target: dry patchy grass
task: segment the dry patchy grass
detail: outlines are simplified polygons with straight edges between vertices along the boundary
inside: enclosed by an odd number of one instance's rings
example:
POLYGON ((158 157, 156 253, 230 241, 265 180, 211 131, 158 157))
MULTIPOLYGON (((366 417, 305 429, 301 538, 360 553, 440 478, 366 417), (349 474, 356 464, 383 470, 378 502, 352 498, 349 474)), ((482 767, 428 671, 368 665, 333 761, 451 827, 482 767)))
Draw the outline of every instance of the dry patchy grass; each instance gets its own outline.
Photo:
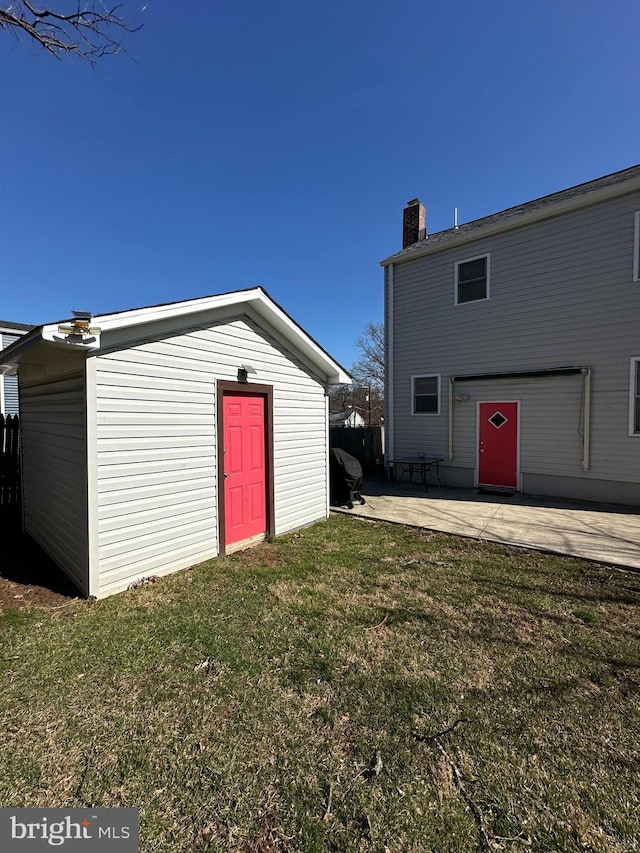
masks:
POLYGON ((640 830, 639 577, 582 562, 337 516, 327 523, 100 602, 70 601, 56 610, 5 597, 0 614, 2 649, 0 800, 10 806, 136 806, 141 809, 142 851, 469 851, 480 850, 629 851, 638 849, 640 830))

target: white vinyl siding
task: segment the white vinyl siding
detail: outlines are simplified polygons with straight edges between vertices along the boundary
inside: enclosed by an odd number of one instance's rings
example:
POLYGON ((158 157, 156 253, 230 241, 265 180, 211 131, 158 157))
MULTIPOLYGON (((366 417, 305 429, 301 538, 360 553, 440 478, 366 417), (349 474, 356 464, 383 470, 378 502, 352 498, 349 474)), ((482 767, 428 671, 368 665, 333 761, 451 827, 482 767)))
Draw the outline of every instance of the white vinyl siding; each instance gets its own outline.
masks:
POLYGON ((96 357, 96 400, 98 549, 101 596, 120 590, 139 577, 166 573, 193 565, 218 554, 217 433, 216 380, 236 380, 239 365, 250 364, 257 370, 250 378, 253 383, 273 386, 275 527, 277 534, 327 517, 326 404, 323 384, 255 322, 243 318, 226 321, 210 328, 194 330, 96 357))
POLYGON ((21 430, 23 491, 25 530, 69 576, 83 594, 88 595, 87 506, 86 454, 84 401, 85 385, 83 373, 77 373, 46 381, 23 384, 21 389, 22 409, 21 430))
POLYGON ((629 437, 629 362, 638 352, 640 299, 628 276, 640 198, 638 192, 457 247, 453 246, 419 259, 394 265, 393 305, 386 308, 393 321, 394 454, 407 456, 419 450, 446 457, 445 467, 473 470, 475 455, 474 403, 479 399, 521 399, 521 464, 526 484, 526 473, 626 484, 619 494, 628 494, 640 471, 640 442, 629 437), (567 367, 592 367, 589 471, 582 471, 583 381, 581 374, 561 377, 456 383, 454 395, 471 397, 468 402, 454 401, 454 459, 448 460, 448 432, 449 378, 453 376, 567 367), (451 305, 451 270, 460 257, 479 257, 491 253, 491 297, 467 311, 451 305), (410 379, 423 365, 442 374, 441 418, 425 419, 411 417, 410 379))

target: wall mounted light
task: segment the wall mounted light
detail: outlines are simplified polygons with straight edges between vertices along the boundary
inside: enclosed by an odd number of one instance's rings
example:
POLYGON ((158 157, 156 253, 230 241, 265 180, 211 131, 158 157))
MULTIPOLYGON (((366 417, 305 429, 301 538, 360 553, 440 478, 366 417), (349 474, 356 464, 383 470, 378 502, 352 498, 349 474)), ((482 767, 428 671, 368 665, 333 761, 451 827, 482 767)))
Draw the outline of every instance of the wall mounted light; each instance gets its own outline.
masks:
POLYGON ((465 402, 469 400, 469 395, 457 395, 453 398, 458 402, 465 402))
POLYGON ((250 365, 243 364, 238 367, 237 379, 238 383, 247 384, 249 374, 256 374, 257 372, 255 368, 250 365))

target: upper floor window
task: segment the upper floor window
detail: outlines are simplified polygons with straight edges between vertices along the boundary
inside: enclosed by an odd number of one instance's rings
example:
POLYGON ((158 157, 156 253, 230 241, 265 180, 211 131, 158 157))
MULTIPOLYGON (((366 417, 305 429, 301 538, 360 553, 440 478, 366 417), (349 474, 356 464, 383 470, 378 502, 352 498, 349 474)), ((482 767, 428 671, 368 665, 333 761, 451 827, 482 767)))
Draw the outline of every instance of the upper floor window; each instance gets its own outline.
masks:
POLYGON ((412 376, 412 414, 431 414, 438 415, 440 412, 440 375, 428 375, 426 376, 412 376))
POLYGON ((640 435, 640 357, 633 357, 631 360, 630 383, 629 427, 629 435, 640 435))
POLYGON ((633 261, 633 281, 636 282, 640 281, 640 211, 635 211, 634 228, 634 238, 633 261))
POLYGON ((455 266, 455 305, 474 301, 489 299, 489 254, 457 262, 455 266))

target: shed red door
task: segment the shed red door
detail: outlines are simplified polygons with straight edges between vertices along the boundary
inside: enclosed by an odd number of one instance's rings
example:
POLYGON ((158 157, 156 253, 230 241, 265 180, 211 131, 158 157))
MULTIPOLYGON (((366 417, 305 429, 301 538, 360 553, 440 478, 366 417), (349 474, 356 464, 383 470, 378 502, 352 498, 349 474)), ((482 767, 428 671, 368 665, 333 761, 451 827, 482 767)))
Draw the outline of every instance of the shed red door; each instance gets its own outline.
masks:
POLYGON ((479 421, 478 430, 479 452, 478 457, 479 485, 485 485, 517 489, 518 461, 518 414, 519 406, 517 402, 481 402, 479 406, 479 421))
POLYGON ((225 394, 223 398, 224 474, 225 544, 230 545, 266 532, 266 503, 265 396, 246 394, 225 394))

